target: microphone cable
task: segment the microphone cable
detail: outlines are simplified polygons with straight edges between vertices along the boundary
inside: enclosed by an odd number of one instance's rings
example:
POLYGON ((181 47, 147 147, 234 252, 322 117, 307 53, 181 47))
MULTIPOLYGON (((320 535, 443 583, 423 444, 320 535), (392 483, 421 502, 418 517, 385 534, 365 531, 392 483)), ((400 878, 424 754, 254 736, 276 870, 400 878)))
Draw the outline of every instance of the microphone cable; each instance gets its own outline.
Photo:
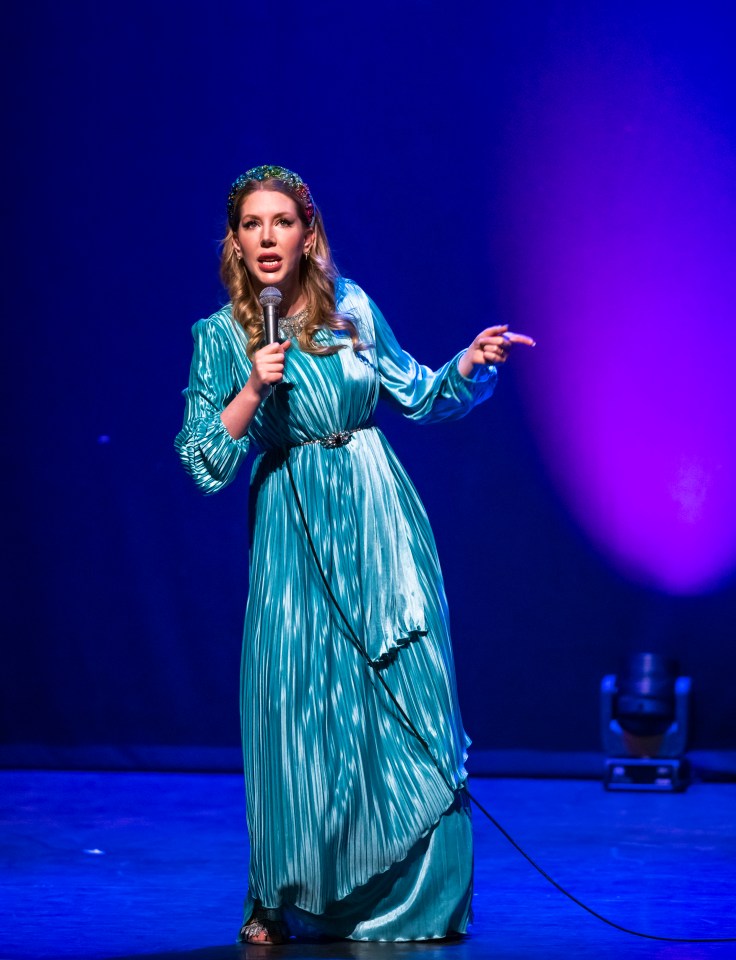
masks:
MULTIPOLYGON (((372 661, 363 644, 353 628, 334 594, 319 558, 292 471, 289 447, 285 442, 281 448, 288 477, 309 549, 330 601, 344 625, 351 643, 370 667, 396 709, 407 729, 418 742, 436 769, 454 799, 457 791, 444 773, 426 741, 407 714, 388 685, 379 666, 372 661)), ((470 791, 464 784, 460 789, 464 789, 468 797, 478 809, 516 850, 520 853, 535 870, 559 892, 583 910, 603 923, 617 930, 632 936, 660 942, 683 943, 723 943, 736 942, 736 937, 711 937, 697 938, 675 937, 651 934, 629 928, 610 919, 586 904, 560 884, 537 863, 470 791)), ((276 389, 270 395, 275 399, 276 389)))

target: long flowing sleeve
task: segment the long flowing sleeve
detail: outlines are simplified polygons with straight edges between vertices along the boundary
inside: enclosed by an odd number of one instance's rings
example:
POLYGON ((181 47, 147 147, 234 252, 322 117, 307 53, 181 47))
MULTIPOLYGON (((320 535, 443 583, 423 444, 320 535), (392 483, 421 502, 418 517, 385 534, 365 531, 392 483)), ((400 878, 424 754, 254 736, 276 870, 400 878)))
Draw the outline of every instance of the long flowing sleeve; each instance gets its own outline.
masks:
POLYGON ((400 346, 378 307, 368 297, 373 321, 377 365, 381 386, 381 395, 410 419, 427 423, 460 418, 493 393, 497 379, 496 367, 476 367, 472 378, 465 378, 457 368, 463 350, 436 371, 420 364, 400 346))
POLYGON ((234 373, 232 346, 214 318, 197 321, 192 330, 195 344, 188 386, 183 392, 186 402, 184 425, 175 440, 175 447, 186 470, 204 492, 210 494, 222 489, 234 479, 241 464, 247 455, 250 444, 249 436, 234 440, 220 418, 221 411, 238 391, 234 373))

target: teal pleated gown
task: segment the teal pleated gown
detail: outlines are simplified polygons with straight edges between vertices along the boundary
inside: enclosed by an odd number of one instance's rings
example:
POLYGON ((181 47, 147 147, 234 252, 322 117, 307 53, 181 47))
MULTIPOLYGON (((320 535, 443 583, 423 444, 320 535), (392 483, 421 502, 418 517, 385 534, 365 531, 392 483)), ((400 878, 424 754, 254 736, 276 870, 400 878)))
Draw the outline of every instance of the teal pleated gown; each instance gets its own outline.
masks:
POLYGON ((287 355, 285 381, 289 383, 261 405, 246 437, 234 441, 221 423, 220 411, 245 384, 250 372, 244 332, 233 320, 229 306, 194 326, 195 345, 183 428, 175 442, 186 469, 206 493, 216 492, 232 480, 252 445, 258 451, 251 477, 250 528, 250 582, 243 643, 241 704, 247 811, 251 853, 245 920, 255 904, 282 911, 293 932, 372 940, 429 939, 467 930, 472 896, 472 834, 464 786, 467 741, 458 707, 444 586, 429 522, 416 491, 382 433, 370 424, 379 397, 387 399, 414 420, 428 422, 460 417, 493 392, 496 368, 477 368, 477 379, 466 379, 457 371, 457 356, 435 373, 402 351, 378 309, 355 283, 340 279, 336 289, 337 309, 352 315, 368 348, 355 353, 348 338, 323 329, 317 338, 348 344, 334 355, 319 357, 303 353, 294 340, 287 355), (330 602, 311 555, 284 464, 284 444, 324 572, 346 616, 408 715, 427 741, 443 777, 404 724, 350 638, 330 602), (334 448, 307 442, 350 430, 350 441, 334 448))

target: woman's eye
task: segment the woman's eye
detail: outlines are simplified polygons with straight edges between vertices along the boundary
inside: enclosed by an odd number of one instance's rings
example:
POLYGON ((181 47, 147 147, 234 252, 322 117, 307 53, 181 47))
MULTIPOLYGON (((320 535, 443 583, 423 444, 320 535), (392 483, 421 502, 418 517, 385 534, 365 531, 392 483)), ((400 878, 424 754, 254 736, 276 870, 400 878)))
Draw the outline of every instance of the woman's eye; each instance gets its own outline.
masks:
POLYGON ((293 220, 291 220, 286 218, 282 218, 278 221, 280 225, 287 226, 289 227, 293 225, 293 220))
POLYGON ((251 229, 257 226, 257 221, 253 220, 247 220, 242 223, 242 228, 248 230, 246 229, 251 229))

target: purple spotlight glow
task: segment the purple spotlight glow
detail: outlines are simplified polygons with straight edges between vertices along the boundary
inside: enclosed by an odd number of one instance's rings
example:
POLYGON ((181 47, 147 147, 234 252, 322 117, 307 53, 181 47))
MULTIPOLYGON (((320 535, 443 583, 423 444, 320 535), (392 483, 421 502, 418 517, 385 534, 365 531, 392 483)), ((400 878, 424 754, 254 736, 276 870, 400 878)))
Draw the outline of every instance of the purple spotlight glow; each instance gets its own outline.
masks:
POLYGON ((710 120, 649 63, 634 70, 629 60, 586 65, 573 58, 547 75, 534 95, 518 105, 510 157, 508 212, 520 254, 513 292, 515 311, 541 344, 534 364, 519 364, 519 372, 551 471, 580 524, 629 577, 673 593, 695 593, 717 587, 736 567, 736 164, 733 146, 710 120))

